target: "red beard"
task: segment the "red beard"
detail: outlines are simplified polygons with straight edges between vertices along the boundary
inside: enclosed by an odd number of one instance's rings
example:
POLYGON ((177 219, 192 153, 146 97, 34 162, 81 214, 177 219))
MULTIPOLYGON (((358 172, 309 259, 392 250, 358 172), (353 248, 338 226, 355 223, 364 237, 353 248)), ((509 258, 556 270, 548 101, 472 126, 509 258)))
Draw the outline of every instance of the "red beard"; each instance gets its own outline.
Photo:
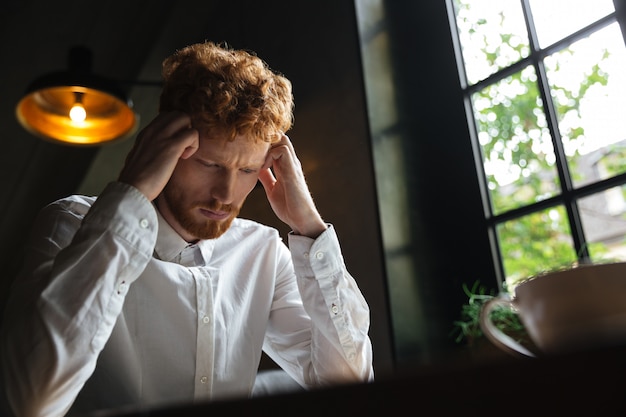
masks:
POLYGON ((214 200, 207 203, 196 201, 189 203, 186 202, 183 192, 172 187, 166 186, 163 192, 164 199, 174 217, 183 229, 188 233, 199 239, 214 239, 226 232, 239 213, 240 208, 222 204, 214 200), (198 208, 214 211, 228 212, 229 216, 223 220, 215 220, 203 218, 199 221, 198 208))

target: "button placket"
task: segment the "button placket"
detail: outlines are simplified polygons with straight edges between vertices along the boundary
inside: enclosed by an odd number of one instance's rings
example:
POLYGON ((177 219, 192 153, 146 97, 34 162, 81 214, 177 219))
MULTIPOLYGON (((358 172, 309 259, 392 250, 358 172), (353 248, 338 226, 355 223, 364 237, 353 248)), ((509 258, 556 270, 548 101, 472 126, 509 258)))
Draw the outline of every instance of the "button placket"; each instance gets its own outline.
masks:
POLYGON ((210 398, 212 391, 212 379, 213 371, 214 331, 213 320, 211 316, 213 309, 213 290, 210 277, 208 271, 202 268, 190 268, 194 277, 196 288, 197 315, 198 319, 197 326, 196 357, 196 375, 195 398, 210 398))

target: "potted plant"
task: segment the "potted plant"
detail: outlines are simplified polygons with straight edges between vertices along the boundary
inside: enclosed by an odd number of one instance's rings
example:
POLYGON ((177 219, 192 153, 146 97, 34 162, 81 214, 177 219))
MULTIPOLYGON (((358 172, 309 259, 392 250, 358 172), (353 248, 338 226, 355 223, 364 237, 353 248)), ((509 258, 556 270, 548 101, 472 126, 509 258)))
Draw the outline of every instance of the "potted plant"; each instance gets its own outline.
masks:
MULTIPOLYGON (((494 290, 488 291, 486 287, 479 282, 481 281, 477 281, 470 287, 464 283, 462 287, 464 292, 468 298, 467 302, 461 306, 460 316, 458 320, 454 321, 452 335, 457 343, 463 344, 472 351, 473 356, 478 355, 482 357, 486 355, 492 357, 497 351, 499 355, 506 354, 495 347, 484 335, 480 327, 480 313, 483 306, 486 301, 497 296, 494 290)), ((529 338, 523 325, 515 311, 507 308, 496 308, 492 313, 491 317, 493 322, 499 329, 519 342, 533 350, 533 345, 529 338)))

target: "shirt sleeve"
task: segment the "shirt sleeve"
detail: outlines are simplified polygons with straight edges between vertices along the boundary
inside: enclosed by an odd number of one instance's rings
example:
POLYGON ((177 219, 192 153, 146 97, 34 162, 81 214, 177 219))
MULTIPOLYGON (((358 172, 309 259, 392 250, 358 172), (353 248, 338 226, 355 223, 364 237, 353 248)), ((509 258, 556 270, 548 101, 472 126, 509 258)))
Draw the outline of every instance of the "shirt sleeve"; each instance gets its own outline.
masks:
MULTIPOLYGON (((290 332, 291 340, 275 343, 273 347, 280 346, 285 352, 274 354, 280 361, 287 362, 287 369, 304 387, 309 387, 347 382, 363 382, 373 380, 372 355, 371 342, 368 335, 369 327, 369 308, 356 282, 346 269, 335 230, 330 224, 327 230, 316 239, 293 234, 289 234, 289 246, 299 295, 305 314, 297 314, 295 307, 289 314, 289 319, 283 313, 281 318, 290 323, 287 327, 294 330, 301 326, 300 331, 290 332), (286 354, 288 344, 297 354, 286 354), (294 325, 293 321, 299 321, 299 325, 294 325)), ((281 338, 276 335, 275 342, 281 338)))
POLYGON ((144 269, 152 255, 157 233, 157 217, 153 205, 135 188, 118 182, 109 184, 91 207, 89 198, 75 197, 61 200, 48 206, 41 211, 33 227, 33 233, 26 252, 24 268, 16 280, 7 307, 3 329, 1 351, 2 367, 9 402, 16 416, 60 416, 65 414, 94 370, 97 358, 109 337, 122 308, 128 288, 144 269))

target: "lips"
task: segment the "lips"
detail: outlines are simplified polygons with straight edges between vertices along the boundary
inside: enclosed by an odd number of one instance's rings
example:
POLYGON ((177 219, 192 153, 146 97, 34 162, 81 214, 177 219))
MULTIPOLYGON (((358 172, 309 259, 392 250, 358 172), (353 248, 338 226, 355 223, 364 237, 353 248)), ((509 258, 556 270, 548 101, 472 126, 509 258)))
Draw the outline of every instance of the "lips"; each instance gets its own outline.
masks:
POLYGON ((231 212, 216 210, 217 211, 201 208, 200 207, 199 211, 203 216, 209 219, 217 221, 221 221, 226 219, 229 217, 230 213, 231 212))

